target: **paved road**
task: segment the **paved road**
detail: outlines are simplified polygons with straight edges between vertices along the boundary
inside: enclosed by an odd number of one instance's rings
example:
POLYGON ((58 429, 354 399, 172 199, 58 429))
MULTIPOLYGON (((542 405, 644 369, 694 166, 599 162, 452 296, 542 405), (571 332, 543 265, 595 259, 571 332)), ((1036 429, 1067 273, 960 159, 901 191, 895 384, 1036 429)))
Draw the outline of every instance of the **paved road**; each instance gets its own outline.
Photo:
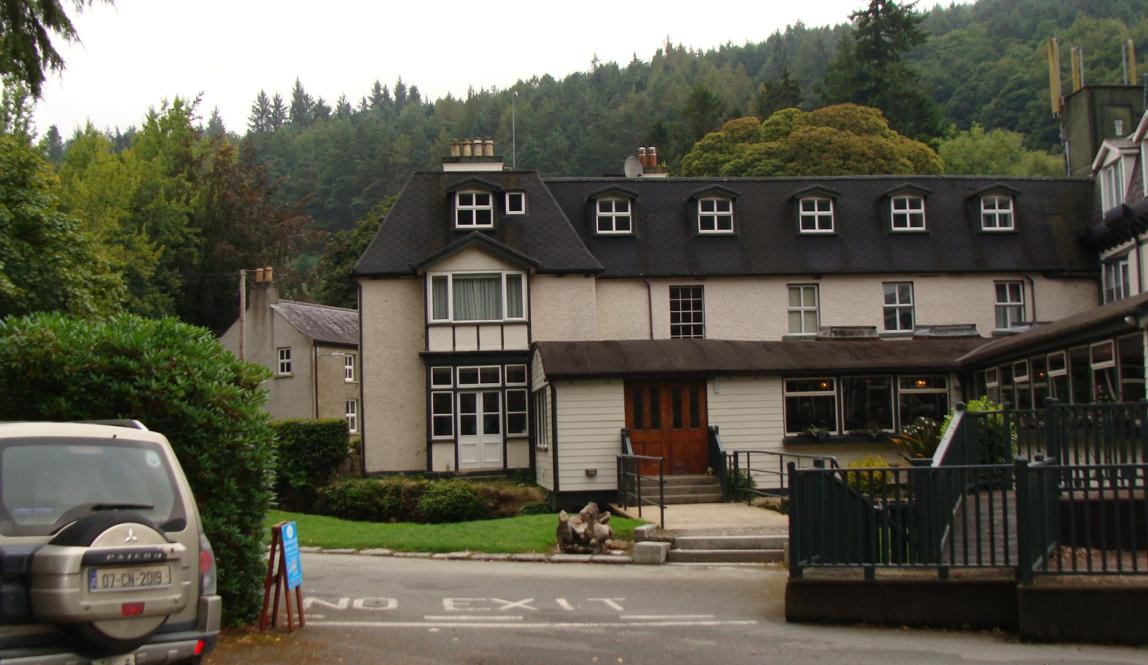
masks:
POLYGON ((784 571, 760 567, 632 566, 436 561, 339 555, 303 555, 308 627, 295 633, 231 635, 224 646, 207 660, 208 665, 251 663, 505 663, 509 664, 742 663, 879 663, 883 665, 935 663, 1137 663, 1148 662, 1148 650, 1068 645, 1028 645, 999 633, 791 625, 783 622, 784 571))

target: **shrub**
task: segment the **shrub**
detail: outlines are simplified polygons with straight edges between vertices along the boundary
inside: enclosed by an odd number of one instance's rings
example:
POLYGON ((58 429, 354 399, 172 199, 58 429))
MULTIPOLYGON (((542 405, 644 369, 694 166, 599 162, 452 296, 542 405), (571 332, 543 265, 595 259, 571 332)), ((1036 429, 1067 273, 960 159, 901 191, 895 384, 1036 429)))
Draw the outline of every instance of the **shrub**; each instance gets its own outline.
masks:
POLYGON ((317 491, 316 510, 321 514, 352 520, 380 522, 412 521, 412 513, 427 486, 426 481, 397 476, 384 479, 367 478, 339 480, 317 491))
POLYGON ((454 480, 431 481, 417 506, 417 514, 421 521, 432 523, 469 521, 486 518, 489 513, 478 497, 472 486, 464 481, 454 480))
POLYGON ((55 314, 39 314, 0 321, 0 420, 38 420, 137 419, 169 439, 194 491, 206 532, 213 545, 219 569, 218 584, 224 602, 225 620, 231 625, 251 621, 257 616, 265 567, 265 536, 263 523, 268 506, 274 463, 273 434, 262 406, 266 397, 259 384, 268 376, 265 369, 240 361, 224 349, 209 331, 171 319, 153 320, 125 314, 103 320, 87 320, 55 314))
POLYGON ((860 493, 872 495, 878 495, 884 493, 891 479, 892 474, 884 469, 890 466, 888 461, 880 455, 874 453, 848 462, 846 466, 850 471, 846 474, 848 484, 851 488, 860 493), (864 471, 864 469, 882 469, 873 471, 864 471))
POLYGON ((941 429, 935 420, 924 417, 919 417, 900 432, 890 437, 890 443, 897 447, 901 455, 907 460, 932 458, 939 445, 941 438, 941 429))
MULTIPOLYGON (((1015 423, 1007 429, 1011 430, 1006 433, 1004 416, 1000 414, 1004 407, 985 396, 967 401, 965 409, 967 413, 996 413, 979 417, 980 449, 979 464, 1011 464, 1017 452, 1017 431, 1015 423)), ((942 432, 947 430, 953 418, 953 414, 949 414, 942 423, 942 432)))
POLYGON ((276 488, 281 504, 288 509, 303 512, 311 512, 317 496, 318 489, 327 483, 335 473, 348 454, 348 430, 346 421, 341 419, 321 420, 288 420, 272 423, 275 431, 278 463, 276 488))
POLYGON ((543 501, 534 501, 523 504, 519 509, 518 515, 535 515, 550 514, 554 512, 550 507, 549 504, 543 501))

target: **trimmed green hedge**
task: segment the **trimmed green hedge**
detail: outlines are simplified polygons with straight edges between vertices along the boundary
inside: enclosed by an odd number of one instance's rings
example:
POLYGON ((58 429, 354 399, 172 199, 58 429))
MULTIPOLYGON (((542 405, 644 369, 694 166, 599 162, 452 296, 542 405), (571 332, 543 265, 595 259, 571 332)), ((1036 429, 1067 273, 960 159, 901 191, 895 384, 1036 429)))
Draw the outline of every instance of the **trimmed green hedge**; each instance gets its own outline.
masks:
POLYGON ((263 368, 240 361, 222 347, 209 331, 171 319, 153 320, 125 314, 103 320, 88 320, 54 314, 39 314, 0 321, 0 420, 63 421, 94 419, 137 419, 169 439, 196 495, 204 526, 216 554, 226 622, 233 625, 252 621, 258 614, 265 571, 264 526, 274 468, 273 433, 262 407, 267 396, 259 384, 269 375, 263 368))
POLYGON ((340 480, 320 490, 316 506, 319 514, 353 520, 377 522, 406 522, 435 523, 477 520, 496 516, 488 500, 483 497, 474 484, 458 479, 430 481, 396 476, 384 479, 365 478, 340 480))
POLYGON ((276 490, 282 508, 302 512, 311 512, 318 495, 318 489, 328 483, 347 455, 349 443, 347 422, 342 419, 325 419, 321 420, 285 420, 272 423, 276 436, 278 460, 276 490))

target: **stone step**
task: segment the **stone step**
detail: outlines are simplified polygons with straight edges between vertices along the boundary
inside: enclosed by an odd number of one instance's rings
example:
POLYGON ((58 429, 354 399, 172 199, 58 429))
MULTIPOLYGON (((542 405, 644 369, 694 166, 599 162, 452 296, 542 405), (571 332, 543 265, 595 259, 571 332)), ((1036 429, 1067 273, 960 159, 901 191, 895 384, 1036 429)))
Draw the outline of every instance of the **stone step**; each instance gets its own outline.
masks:
POLYGON ((667 556, 667 561, 677 563, 756 563, 779 562, 784 559, 784 551, 780 549, 671 549, 667 556))
POLYGON ((782 534, 778 535, 741 535, 719 536, 680 536, 674 539, 674 548, 680 550, 782 550, 788 541, 788 535, 782 534))
MULTIPOLYGON (((676 484, 709 484, 720 485, 720 481, 717 477, 704 475, 668 475, 663 478, 667 485, 676 484)), ((658 476, 642 476, 641 480, 643 484, 649 484, 658 485, 658 476)))
POLYGON ((694 503, 719 503, 723 500, 720 492, 699 493, 673 493, 667 492, 664 497, 664 503, 668 505, 694 503))

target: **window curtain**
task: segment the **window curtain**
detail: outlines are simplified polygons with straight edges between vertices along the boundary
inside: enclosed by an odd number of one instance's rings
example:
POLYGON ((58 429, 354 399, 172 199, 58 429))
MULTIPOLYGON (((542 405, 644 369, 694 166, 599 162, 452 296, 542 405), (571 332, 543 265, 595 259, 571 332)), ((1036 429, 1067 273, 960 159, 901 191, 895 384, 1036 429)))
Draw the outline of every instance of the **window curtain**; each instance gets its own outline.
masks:
POLYGON ((445 320, 449 319, 448 303, 448 278, 445 276, 434 276, 432 279, 432 320, 445 320))
POLYGON ((454 320, 463 321, 502 320, 501 277, 496 275, 476 277, 455 277, 453 281, 454 309, 454 320))
POLYGON ((507 310, 506 314, 507 318, 521 318, 524 316, 523 309, 523 299, 522 276, 515 274, 507 274, 506 279, 507 303, 507 310))

